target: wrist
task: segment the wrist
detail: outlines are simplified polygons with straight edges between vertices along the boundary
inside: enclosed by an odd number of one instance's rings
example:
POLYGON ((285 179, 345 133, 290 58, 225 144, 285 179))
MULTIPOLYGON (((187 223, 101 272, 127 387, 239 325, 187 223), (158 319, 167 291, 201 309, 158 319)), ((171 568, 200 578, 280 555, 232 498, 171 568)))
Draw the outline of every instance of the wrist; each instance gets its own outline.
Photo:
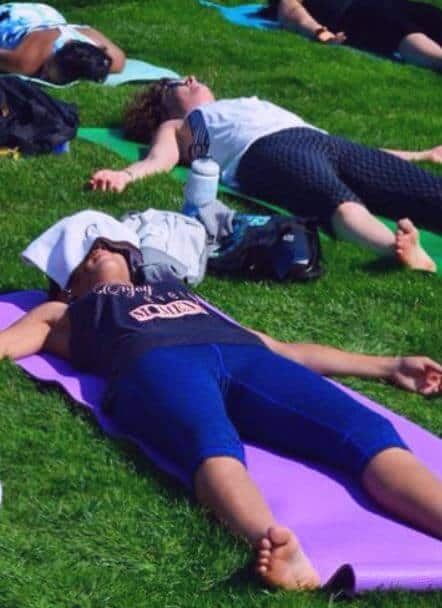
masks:
POLYGON ((431 150, 422 150, 424 151, 420 151, 412 153, 412 160, 417 161, 424 161, 430 158, 431 154, 431 150))
POLYGON ((326 26, 320 26, 314 30, 313 35, 314 39, 319 42, 324 43, 325 43, 329 40, 332 35, 332 34, 328 29, 326 26))
POLYGON ((131 182, 135 181, 136 178, 134 174, 130 169, 126 168, 121 171, 125 173, 129 176, 131 182))
POLYGON ((382 378, 388 380, 392 380, 395 374, 399 369, 402 361, 402 357, 397 356, 395 357, 384 357, 383 372, 381 376, 382 378))

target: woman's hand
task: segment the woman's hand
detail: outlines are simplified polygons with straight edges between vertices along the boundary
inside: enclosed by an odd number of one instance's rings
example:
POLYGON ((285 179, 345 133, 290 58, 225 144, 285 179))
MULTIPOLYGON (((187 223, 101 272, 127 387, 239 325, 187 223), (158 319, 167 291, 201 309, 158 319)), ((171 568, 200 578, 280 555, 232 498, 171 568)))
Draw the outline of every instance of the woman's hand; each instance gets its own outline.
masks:
POLYGON ((421 151, 420 161, 421 160, 437 164, 442 164, 442 144, 428 150, 421 151))
POLYGON ((419 393, 426 396, 442 393, 442 366, 427 357, 414 356, 412 357, 399 357, 395 359, 392 370, 388 378, 392 382, 405 389, 410 391, 419 393))
POLYGON ((343 44, 346 40, 346 36, 344 32, 339 32, 335 34, 327 29, 324 30, 316 35, 316 40, 321 43, 326 44, 331 44, 336 45, 343 44))
POLYGON ((91 189, 95 191, 96 190, 117 192, 119 193, 123 191, 132 180, 132 176, 125 170, 116 171, 104 169, 97 172, 90 178, 89 183, 91 189))

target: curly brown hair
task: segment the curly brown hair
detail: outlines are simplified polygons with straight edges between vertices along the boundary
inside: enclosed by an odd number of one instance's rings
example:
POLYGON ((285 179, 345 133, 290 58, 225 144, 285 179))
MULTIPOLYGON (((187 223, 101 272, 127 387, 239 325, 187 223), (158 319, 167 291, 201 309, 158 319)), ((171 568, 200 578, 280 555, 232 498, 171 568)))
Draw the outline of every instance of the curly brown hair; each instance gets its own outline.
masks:
POLYGON ((164 78, 155 83, 139 91, 127 105, 124 112, 124 133, 129 138, 142 143, 150 143, 156 131, 162 122, 167 119, 167 114, 163 102, 164 96, 164 92, 170 79, 164 78))

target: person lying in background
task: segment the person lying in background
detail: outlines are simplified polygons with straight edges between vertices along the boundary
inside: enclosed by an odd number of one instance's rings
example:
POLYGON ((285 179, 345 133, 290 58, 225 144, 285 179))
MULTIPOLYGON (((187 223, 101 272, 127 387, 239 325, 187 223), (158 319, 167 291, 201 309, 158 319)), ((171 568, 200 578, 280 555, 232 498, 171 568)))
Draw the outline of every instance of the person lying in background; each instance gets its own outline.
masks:
POLYGON ((412 0, 269 0, 267 7, 260 14, 279 21, 285 29, 291 30, 324 44, 345 44, 384 55, 393 56, 398 53, 405 62, 442 72, 442 9, 429 3, 412 0))
POLYGON ((190 76, 179 80, 162 80, 137 94, 127 109, 125 119, 126 134, 136 140, 153 144, 147 157, 119 171, 99 170, 90 177, 91 189, 121 192, 130 182, 163 171, 169 171, 178 163, 189 165, 194 159, 209 154, 220 166, 222 179, 227 185, 238 188, 246 194, 284 207, 299 216, 318 218, 322 225, 331 228, 337 236, 370 248, 381 255, 394 256, 403 264, 411 268, 435 271, 436 265, 421 246, 414 222, 442 231, 442 178, 414 166, 410 161, 442 162, 442 146, 419 152, 373 149, 327 133, 303 120, 295 114, 257 97, 217 100, 208 86, 190 76), (374 213, 400 219, 395 234, 376 217, 374 213))
POLYGON ((125 64, 125 55, 123 51, 100 32, 88 26, 68 24, 63 16, 55 9, 45 4, 35 3, 9 3, 0 5, 0 71, 25 75, 39 78, 55 84, 65 84, 76 80, 83 79, 101 82, 111 73, 121 72, 125 64))
POLYGON ((66 289, 55 292, 55 299, 38 306, 0 334, 0 357, 19 358, 45 350, 70 361, 76 367, 105 377, 109 384, 102 407, 122 432, 146 444, 183 473, 183 478, 201 503, 208 506, 231 530, 245 538, 256 550, 256 570, 268 584, 290 590, 318 588, 320 579, 302 549, 295 533, 279 524, 247 471, 243 439, 269 449, 320 462, 357 477, 368 494, 388 512, 442 539, 442 482, 415 458, 390 422, 323 378, 321 374, 347 374, 387 379, 404 388, 427 396, 442 392, 442 366, 426 357, 382 357, 354 354, 319 345, 282 343, 268 336, 242 328, 208 307, 177 281, 138 284, 136 270, 141 252, 127 243, 115 242, 101 236, 94 240, 89 252, 70 276, 66 289))

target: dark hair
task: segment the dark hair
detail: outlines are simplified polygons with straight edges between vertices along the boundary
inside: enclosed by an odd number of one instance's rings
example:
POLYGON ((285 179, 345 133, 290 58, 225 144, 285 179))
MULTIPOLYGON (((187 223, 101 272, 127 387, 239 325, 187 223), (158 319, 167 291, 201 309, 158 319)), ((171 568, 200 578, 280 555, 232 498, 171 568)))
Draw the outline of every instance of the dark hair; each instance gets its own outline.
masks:
POLYGON ((112 61, 109 55, 101 48, 90 43, 79 41, 72 41, 65 44, 60 50, 55 53, 53 60, 59 72, 59 83, 62 84, 81 79, 85 79, 100 82, 106 78, 109 72, 112 61))
POLYGON ((53 279, 49 278, 49 284, 47 292, 48 298, 50 301, 59 300, 63 291, 64 291, 53 279))
POLYGON ((129 138, 142 143, 149 143, 159 126, 163 122, 168 118, 164 104, 164 92, 170 79, 164 78, 143 89, 137 93, 127 105, 124 112, 124 133, 129 138))

